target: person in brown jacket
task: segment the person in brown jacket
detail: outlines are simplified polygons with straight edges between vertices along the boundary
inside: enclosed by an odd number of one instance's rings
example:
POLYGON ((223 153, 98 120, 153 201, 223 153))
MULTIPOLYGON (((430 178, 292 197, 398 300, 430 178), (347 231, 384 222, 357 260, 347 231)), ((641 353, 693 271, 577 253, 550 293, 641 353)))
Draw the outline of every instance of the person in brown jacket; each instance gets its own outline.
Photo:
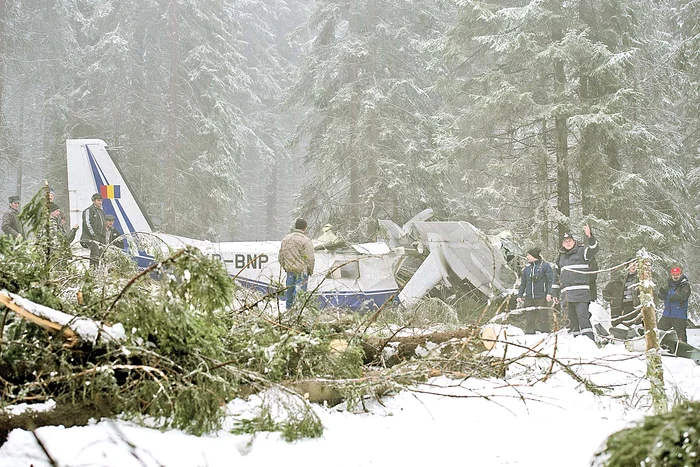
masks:
POLYGON ((295 228, 293 232, 285 236, 282 240, 279 255, 279 262, 286 273, 286 305, 287 309, 291 308, 294 302, 297 290, 307 291, 308 278, 313 272, 315 263, 314 248, 312 240, 306 235, 307 227, 307 222, 303 219, 297 219, 295 223, 295 228))

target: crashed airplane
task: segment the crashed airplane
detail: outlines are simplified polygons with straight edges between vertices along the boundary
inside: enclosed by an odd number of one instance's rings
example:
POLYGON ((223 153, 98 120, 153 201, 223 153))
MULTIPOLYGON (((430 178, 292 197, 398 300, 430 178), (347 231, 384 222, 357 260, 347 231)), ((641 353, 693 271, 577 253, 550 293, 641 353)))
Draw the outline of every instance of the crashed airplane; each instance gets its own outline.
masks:
MULTIPOLYGON (((375 309, 392 299, 408 307, 414 306, 439 283, 450 287, 455 281, 468 284, 488 298, 506 296, 516 278, 515 273, 509 268, 501 251, 485 234, 467 222, 431 222, 432 210, 425 210, 401 227, 389 220, 379 221, 387 236, 386 242, 351 244, 335 241, 331 243, 315 240, 316 257, 314 274, 309 279, 309 289, 317 295, 322 306, 346 307, 354 310, 375 309), (398 285, 397 276, 408 257, 425 257, 407 282, 398 285)), ((140 267, 145 267, 156 260, 138 239, 156 237, 161 244, 176 250, 188 245, 198 248, 203 253, 224 263, 228 272, 239 284, 268 293, 283 290, 286 277, 278 261, 280 241, 246 242, 212 242, 155 232, 148 218, 108 152, 104 141, 97 139, 74 139, 66 141, 70 214, 70 224, 81 223, 81 211, 90 205, 92 193, 102 193, 104 213, 115 215, 115 227, 124 234, 123 249, 137 261, 140 267)))

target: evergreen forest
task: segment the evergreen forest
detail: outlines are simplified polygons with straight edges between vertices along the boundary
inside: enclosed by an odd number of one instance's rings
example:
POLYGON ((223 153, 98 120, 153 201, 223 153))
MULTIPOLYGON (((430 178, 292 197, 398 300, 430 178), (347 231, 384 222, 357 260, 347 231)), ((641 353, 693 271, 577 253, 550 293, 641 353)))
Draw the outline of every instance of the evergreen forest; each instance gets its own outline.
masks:
POLYGON ((28 201, 47 179, 58 194, 58 202, 66 200, 65 143, 66 138, 104 138, 159 231, 219 241, 280 239, 297 215, 307 218, 314 235, 328 222, 347 239, 367 241, 377 235, 376 219, 392 219, 400 225, 425 207, 432 207, 440 220, 467 220, 489 233, 508 230, 524 245, 539 244, 553 256, 560 234, 570 229, 580 235, 583 222, 591 223, 605 246, 602 258, 615 265, 643 246, 667 262, 679 261, 692 272, 697 254, 700 169, 700 29, 698 0, 505 1, 435 0, 405 2, 394 0, 154 0, 0 0, 0 196, 20 195, 28 201))

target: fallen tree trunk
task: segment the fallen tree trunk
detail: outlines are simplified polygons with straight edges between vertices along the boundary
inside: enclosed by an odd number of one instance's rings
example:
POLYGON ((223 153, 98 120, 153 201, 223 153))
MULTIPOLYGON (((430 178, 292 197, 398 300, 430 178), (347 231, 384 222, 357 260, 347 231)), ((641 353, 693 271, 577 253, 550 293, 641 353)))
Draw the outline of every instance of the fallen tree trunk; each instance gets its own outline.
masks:
POLYGON ((65 346, 70 348, 76 345, 80 340, 94 345, 99 340, 105 342, 122 340, 124 336, 124 330, 121 324, 112 327, 88 318, 74 316, 33 302, 18 295, 2 290, 0 294, 0 303, 22 318, 52 332, 56 333, 67 341, 65 346))
MULTIPOLYGON (((471 325, 465 328, 452 331, 440 332, 415 336, 393 336, 389 338, 371 338, 361 343, 365 354, 365 364, 378 362, 383 351, 388 347, 392 347, 390 358, 384 358, 383 363, 387 366, 393 366, 409 358, 416 356, 415 352, 419 346, 425 348, 431 344, 442 344, 454 339, 458 340, 466 339, 468 343, 472 343, 481 345, 481 341, 473 338, 478 336, 481 328, 475 325, 471 325)), ((463 350, 469 349, 468 353, 473 354, 477 347, 464 346, 463 350)))
POLYGON ((59 324, 32 312, 15 302, 15 295, 4 291, 0 291, 0 302, 9 309, 16 313, 20 317, 37 325, 52 332, 56 332, 67 341, 66 347, 72 347, 78 342, 78 337, 74 331, 64 325, 59 324))
POLYGON ((92 418, 98 420, 104 417, 112 417, 117 415, 111 404, 105 400, 100 403, 82 404, 62 404, 50 410, 39 412, 29 410, 18 415, 0 412, 0 448, 5 442, 10 432, 17 428, 31 431, 43 426, 57 426, 62 425, 67 428, 74 426, 86 426, 92 418))
POLYGON ((368 396, 376 397, 385 395, 406 387, 426 382, 430 378, 445 376, 452 379, 499 377, 505 377, 505 367, 502 360, 486 357, 462 371, 454 371, 449 368, 426 367, 417 369, 407 367, 390 375, 380 371, 369 371, 361 378, 335 380, 320 378, 285 382, 283 385, 301 394, 309 401, 315 403, 326 403, 332 406, 343 401, 350 395, 357 398, 368 396))

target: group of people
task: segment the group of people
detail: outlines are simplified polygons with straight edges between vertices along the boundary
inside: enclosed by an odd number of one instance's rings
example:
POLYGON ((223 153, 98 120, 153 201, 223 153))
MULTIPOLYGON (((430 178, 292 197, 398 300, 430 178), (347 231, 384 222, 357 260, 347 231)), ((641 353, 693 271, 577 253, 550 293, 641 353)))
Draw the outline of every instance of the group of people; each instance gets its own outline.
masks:
MULTIPOLYGON (((574 335, 584 335, 594 340, 594 335, 589 304, 596 299, 594 274, 598 273, 594 261, 600 245, 592 233, 590 226, 586 225, 584 229, 586 241, 579 244, 570 233, 565 233, 562 238, 561 248, 553 267, 542 258, 540 248, 533 248, 527 252, 527 265, 522 271, 520 287, 516 298, 517 302, 532 310, 526 311, 526 334, 550 331, 549 319, 552 309, 557 302, 561 305, 562 314, 568 319, 568 327, 574 335)), ((666 285, 659 287, 658 296, 664 305, 663 313, 656 326, 661 330, 675 330, 680 341, 687 342, 688 304, 691 292, 689 280, 678 265, 670 269, 670 274, 666 285)), ((637 289, 638 282, 636 261, 630 261, 625 274, 621 281, 613 280, 603 291, 603 297, 610 302, 612 325, 625 324, 640 324, 642 320, 637 289)))
MULTIPOLYGON (((92 197, 92 204, 82 212, 82 233, 80 239, 80 245, 90 250, 90 267, 96 267, 99 263, 99 259, 105 246, 115 241, 121 234, 114 225, 115 217, 110 214, 105 214, 102 208, 102 195, 96 192, 92 197)), ((70 229, 66 229, 66 219, 59 206, 55 201, 55 191, 50 188, 48 192, 49 234, 49 245, 55 245, 64 241, 68 244, 73 242, 79 229, 78 224, 73 225, 70 229)), ((21 204, 19 196, 9 196, 9 208, 2 216, 2 234, 16 238, 26 238, 25 229, 19 217, 21 204)))

